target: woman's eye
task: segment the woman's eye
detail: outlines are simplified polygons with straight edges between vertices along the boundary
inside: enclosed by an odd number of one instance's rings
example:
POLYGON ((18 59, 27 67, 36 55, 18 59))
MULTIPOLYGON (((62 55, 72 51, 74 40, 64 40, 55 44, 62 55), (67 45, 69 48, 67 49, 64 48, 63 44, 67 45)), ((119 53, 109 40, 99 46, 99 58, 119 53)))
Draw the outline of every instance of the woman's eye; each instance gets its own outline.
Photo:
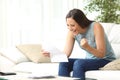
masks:
POLYGON ((69 25, 67 23, 67 27, 74 27, 76 25, 71 25, 73 24, 69 25))
POLYGON ((76 25, 71 25, 69 26, 74 27, 76 25))

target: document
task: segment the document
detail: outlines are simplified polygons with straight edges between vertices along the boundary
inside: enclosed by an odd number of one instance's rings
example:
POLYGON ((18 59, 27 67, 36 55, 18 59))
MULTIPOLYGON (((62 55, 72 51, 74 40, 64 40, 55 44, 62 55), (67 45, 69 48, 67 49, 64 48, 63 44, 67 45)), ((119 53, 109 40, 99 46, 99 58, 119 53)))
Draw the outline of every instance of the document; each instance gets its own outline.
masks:
POLYGON ((32 72, 32 74, 30 74, 29 73, 28 78, 35 79, 48 79, 55 78, 55 76, 54 76, 49 73, 42 73, 36 72, 32 72))
POLYGON ((51 52, 50 53, 51 62, 68 62, 68 60, 67 55, 58 49, 57 47, 53 46, 44 46, 44 50, 49 51, 47 52, 51 52))

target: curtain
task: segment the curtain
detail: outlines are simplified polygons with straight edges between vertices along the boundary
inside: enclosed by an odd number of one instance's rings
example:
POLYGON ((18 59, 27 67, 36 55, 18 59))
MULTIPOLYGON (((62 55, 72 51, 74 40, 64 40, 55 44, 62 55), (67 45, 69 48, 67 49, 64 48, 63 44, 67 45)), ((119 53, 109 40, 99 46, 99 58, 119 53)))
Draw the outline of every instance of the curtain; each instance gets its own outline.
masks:
POLYGON ((18 44, 36 43, 37 44, 42 43, 40 42, 45 41, 52 42, 53 44, 57 44, 61 39, 65 38, 66 32, 67 32, 67 28, 65 18, 66 15, 70 9, 75 8, 83 9, 84 5, 83 0, 0 0, 0 48, 5 47, 14 46, 18 44))

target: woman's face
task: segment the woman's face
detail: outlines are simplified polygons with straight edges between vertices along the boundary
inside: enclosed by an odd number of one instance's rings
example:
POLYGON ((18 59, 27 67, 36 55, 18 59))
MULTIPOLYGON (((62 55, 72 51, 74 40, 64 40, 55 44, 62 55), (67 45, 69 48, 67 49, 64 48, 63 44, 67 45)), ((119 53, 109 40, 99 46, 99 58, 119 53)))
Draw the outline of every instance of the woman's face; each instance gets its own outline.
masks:
POLYGON ((66 22, 67 24, 67 28, 72 32, 73 32, 74 35, 76 35, 83 32, 83 30, 76 21, 72 18, 67 18, 66 22))

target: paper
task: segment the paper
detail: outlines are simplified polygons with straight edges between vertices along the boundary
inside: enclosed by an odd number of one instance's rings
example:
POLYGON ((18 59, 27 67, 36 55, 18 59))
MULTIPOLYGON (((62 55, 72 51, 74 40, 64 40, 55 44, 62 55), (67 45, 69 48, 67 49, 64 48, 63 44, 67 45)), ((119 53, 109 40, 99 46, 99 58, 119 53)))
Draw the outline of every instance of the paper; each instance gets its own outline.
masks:
POLYGON ((68 62, 68 59, 65 53, 64 53, 57 48, 53 46, 44 46, 44 50, 49 51, 47 52, 51 52, 50 53, 51 62, 68 62))

